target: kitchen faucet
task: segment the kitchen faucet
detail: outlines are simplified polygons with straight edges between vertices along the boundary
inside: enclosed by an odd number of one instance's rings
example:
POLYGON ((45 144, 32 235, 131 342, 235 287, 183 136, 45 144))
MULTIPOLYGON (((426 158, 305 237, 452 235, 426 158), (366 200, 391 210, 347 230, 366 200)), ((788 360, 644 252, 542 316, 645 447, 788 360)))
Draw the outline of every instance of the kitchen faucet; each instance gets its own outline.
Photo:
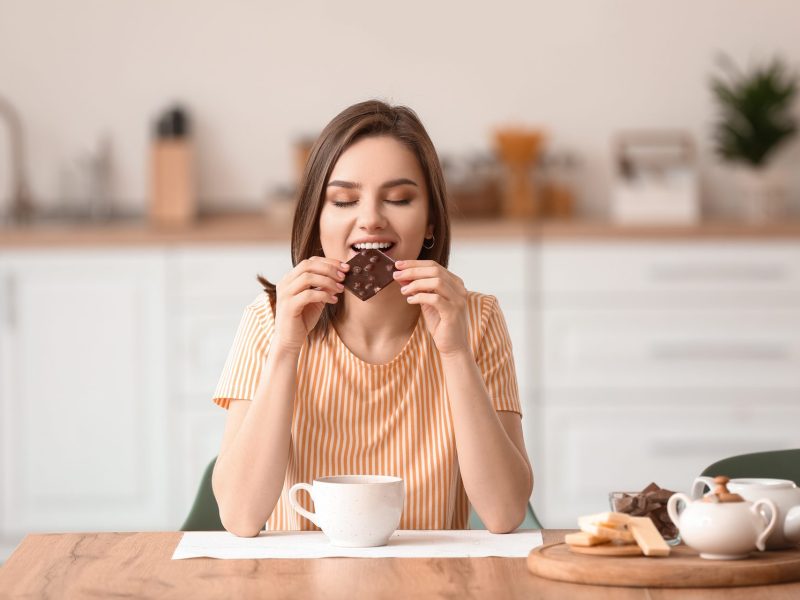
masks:
MULTIPOLYGON (((26 178, 24 163, 24 146, 22 124, 17 111, 9 101, 0 96, 0 116, 5 119, 9 133, 11 177, 11 199, 8 217, 10 221, 18 223, 29 221, 33 215, 33 205, 26 178)), ((0 218, 4 217, 0 213, 0 218)))

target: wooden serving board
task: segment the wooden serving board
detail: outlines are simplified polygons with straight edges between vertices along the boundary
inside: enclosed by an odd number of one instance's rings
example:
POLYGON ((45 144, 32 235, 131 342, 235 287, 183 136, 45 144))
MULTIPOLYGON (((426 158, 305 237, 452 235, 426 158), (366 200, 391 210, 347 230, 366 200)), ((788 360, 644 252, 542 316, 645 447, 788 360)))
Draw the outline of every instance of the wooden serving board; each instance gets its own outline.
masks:
POLYGON ((531 551, 527 559, 528 569, 535 575, 549 579, 585 584, 632 587, 677 588, 700 587, 727 587, 774 584, 800 580, 800 548, 779 551, 753 552, 749 559, 735 560, 709 560, 700 558, 698 553, 684 545, 673 547, 669 557, 601 556, 573 553, 564 542, 537 547, 531 551))
POLYGON ((569 550, 574 553, 601 556, 642 556, 643 553, 640 547, 636 544, 619 545, 607 543, 605 544, 590 546, 570 546, 569 550))

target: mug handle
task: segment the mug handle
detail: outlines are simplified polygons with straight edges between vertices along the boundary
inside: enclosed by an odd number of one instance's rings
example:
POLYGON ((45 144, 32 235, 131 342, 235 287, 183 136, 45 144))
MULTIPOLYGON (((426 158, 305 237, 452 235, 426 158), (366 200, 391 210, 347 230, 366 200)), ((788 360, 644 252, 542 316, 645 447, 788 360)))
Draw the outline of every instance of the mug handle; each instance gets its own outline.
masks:
POLYGON ((302 516, 312 522, 315 526, 319 527, 316 513, 309 512, 300 505, 296 498, 297 492, 302 489, 307 491, 313 500, 313 490, 312 486, 306 483, 297 483, 290 488, 288 495, 288 497, 291 507, 302 516))
POLYGON ((698 476, 694 481, 691 492, 691 499, 698 499, 702 497, 706 486, 710 489, 708 490, 714 489, 714 483, 713 478, 704 476, 698 476))
POLYGON ((759 536, 756 543, 758 550, 763 551, 765 550, 765 542, 767 538, 772 532, 775 527, 777 518, 777 512, 775 504, 770 499, 760 499, 751 505, 751 511, 758 515, 767 522, 766 527, 759 536), (767 521, 766 517, 761 509, 764 505, 770 509, 771 515, 770 519, 767 521))
POLYGON ((691 499, 686 495, 682 493, 674 493, 669 499, 667 505, 667 511, 670 518, 676 527, 680 530, 679 519, 680 521, 680 514, 691 501, 691 499), (679 501, 683 501, 684 505, 682 510, 678 512, 677 505, 679 501))

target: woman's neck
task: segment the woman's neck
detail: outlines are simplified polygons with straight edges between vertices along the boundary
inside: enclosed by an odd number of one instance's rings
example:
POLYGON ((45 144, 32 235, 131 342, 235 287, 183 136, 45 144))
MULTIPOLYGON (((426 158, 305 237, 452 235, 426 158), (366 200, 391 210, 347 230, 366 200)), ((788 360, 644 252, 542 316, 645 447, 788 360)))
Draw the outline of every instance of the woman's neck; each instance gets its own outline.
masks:
POLYGON ((361 301, 346 291, 340 298, 340 302, 345 301, 334 324, 340 337, 350 348, 356 347, 367 352, 385 347, 392 348, 410 337, 420 316, 420 306, 408 304, 406 297, 400 293, 398 285, 392 285, 367 301, 361 301))

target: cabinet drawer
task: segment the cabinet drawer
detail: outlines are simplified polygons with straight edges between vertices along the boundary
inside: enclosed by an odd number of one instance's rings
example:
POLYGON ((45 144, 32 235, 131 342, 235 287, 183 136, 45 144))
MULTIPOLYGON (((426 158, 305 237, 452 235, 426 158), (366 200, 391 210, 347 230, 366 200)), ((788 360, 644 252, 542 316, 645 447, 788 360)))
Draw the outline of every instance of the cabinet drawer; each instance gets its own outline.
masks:
POLYGON ((739 386, 746 388, 800 387, 800 311, 780 310, 765 311, 725 310, 650 311, 640 310, 621 311, 605 310, 585 311, 549 310, 543 312, 544 385, 548 387, 661 386, 665 388, 739 386))
POLYGON ((243 306, 236 306, 231 302, 229 305, 216 311, 203 312, 198 310, 188 312, 177 319, 178 331, 176 360, 178 368, 176 382, 179 394, 184 397, 191 395, 204 397, 210 402, 236 334, 242 316, 243 306))
POLYGON ((289 244, 269 245, 240 248, 222 247, 178 250, 169 255, 170 280, 175 298, 181 308, 203 307, 209 304, 231 303, 241 310, 256 297, 262 288, 255 278, 260 273, 275 284, 292 268, 289 244))
POLYGON ((522 242, 478 242, 472 241, 454 243, 451 250, 449 270, 463 279, 468 290, 497 296, 505 308, 523 304, 527 290, 526 284, 534 275, 531 270, 533 261, 527 255, 534 250, 522 242))
POLYGON ((788 242, 759 242, 653 243, 612 242, 577 244, 548 243, 542 247, 542 285, 546 297, 556 301, 562 294, 581 293, 645 293, 668 294, 676 292, 684 296, 694 294, 721 294, 724 301, 739 301, 733 294, 766 294, 775 299, 785 296, 800 297, 800 244, 788 242))
POLYGON ((547 406, 542 412, 545 442, 544 461, 536 475, 536 484, 543 492, 535 494, 537 511, 548 528, 575 527, 577 516, 602 511, 608 506, 608 493, 612 491, 639 491, 652 481, 675 491, 688 491, 694 477, 710 464, 724 457, 750 452, 794 448, 797 440, 796 424, 800 418, 800 407, 770 405, 753 397, 749 402, 732 403, 723 408, 661 407, 623 408, 610 402, 601 408, 595 406, 571 407, 547 406))

